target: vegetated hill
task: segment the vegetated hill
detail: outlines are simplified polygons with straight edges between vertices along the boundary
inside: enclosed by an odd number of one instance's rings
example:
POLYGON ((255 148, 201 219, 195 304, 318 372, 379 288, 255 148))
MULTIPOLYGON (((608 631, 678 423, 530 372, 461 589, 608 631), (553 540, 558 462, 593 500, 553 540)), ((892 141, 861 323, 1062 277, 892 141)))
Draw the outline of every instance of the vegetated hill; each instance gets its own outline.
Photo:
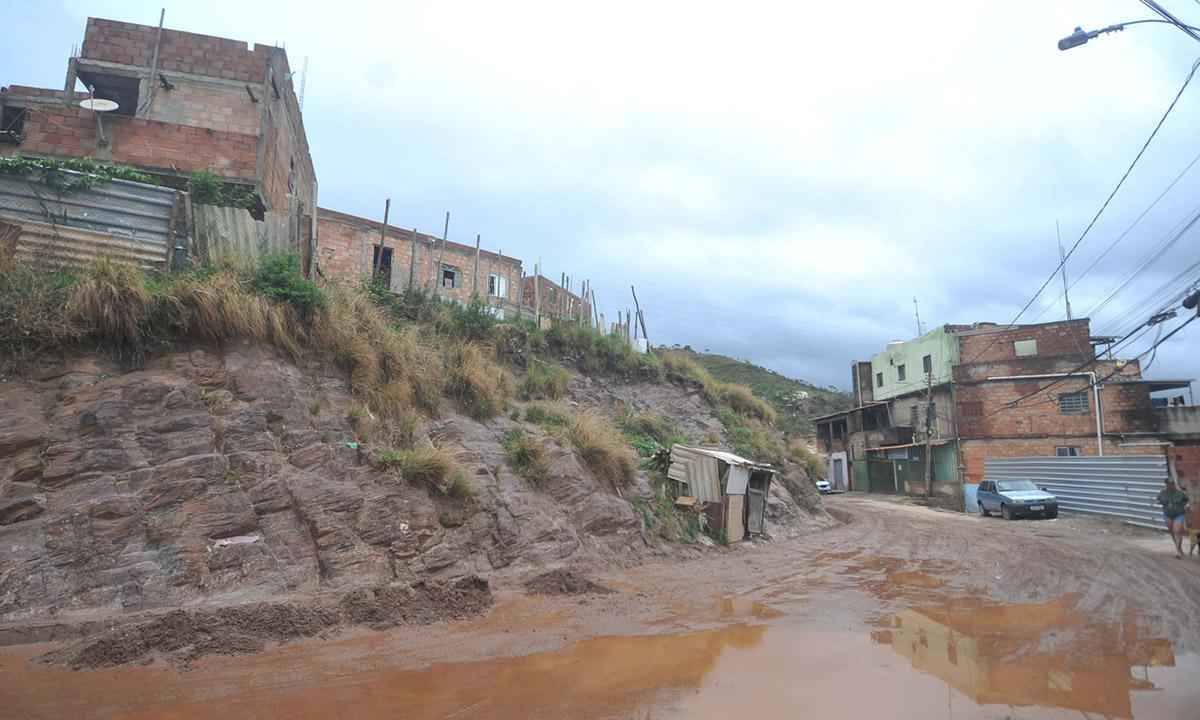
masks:
POLYGON ((779 413, 777 427, 786 433, 808 436, 815 433, 813 418, 844 410, 852 406, 851 394, 828 388, 818 387, 801 380, 794 379, 744 360, 740 360, 714 353, 701 353, 685 347, 683 351, 691 353, 699 363, 719 381, 749 386, 756 395, 768 401, 779 413))
MULTIPOLYGON (((140 611, 188 606, 205 610, 287 596, 290 605, 269 612, 315 611, 314 632, 343 623, 374 625, 395 587, 405 598, 467 596, 464 613, 488 601, 473 579, 510 583, 546 569, 625 565, 653 555, 700 552, 700 516, 676 509, 661 464, 661 448, 679 442, 728 446, 770 461, 781 469, 767 502, 767 532, 778 538, 829 520, 803 466, 787 452, 771 422, 775 413, 747 389, 719 382, 662 355, 634 353, 624 341, 569 323, 543 331, 521 322, 498 322, 481 305, 452 306, 416 293, 398 297, 377 288, 314 283, 300 276, 298 257, 272 255, 249 267, 210 267, 152 276, 105 260, 85 269, 46 272, 0 262, 0 568, 0 629, 86 623, 134 619, 140 611), (360 589, 374 599, 366 609, 357 607, 360 589)), ((127 636, 131 643, 103 663, 141 659, 152 626, 127 636)), ((196 645, 196 653, 245 651, 256 643, 196 645)), ((222 615, 189 616, 203 631, 222 615)), ((396 621, 430 622, 443 616, 419 613, 396 621)))

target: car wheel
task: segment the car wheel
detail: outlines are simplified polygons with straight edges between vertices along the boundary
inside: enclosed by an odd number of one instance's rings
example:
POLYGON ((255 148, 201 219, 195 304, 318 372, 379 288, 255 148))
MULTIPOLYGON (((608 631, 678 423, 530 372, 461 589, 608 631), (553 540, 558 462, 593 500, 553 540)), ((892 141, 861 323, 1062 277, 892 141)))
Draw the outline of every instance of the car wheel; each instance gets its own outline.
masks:
POLYGON ((1001 504, 1001 513, 1002 517, 1006 520, 1014 520, 1013 515, 1011 510, 1009 506, 1005 504, 1001 504))
POLYGON ((979 511, 981 515, 986 517, 990 516, 990 512, 986 509, 982 501, 979 501, 978 504, 979 511))
POLYGON ((1058 514, 1058 509, 1049 511, 1044 514, 1047 519, 1053 519, 1057 518, 1058 514))

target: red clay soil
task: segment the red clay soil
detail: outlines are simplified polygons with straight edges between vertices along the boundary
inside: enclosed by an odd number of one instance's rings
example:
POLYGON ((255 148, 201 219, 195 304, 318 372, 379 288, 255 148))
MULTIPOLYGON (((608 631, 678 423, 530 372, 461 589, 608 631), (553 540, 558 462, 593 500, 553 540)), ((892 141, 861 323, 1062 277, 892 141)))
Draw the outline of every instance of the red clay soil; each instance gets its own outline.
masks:
POLYGON ((463 619, 483 614, 492 604, 493 598, 487 581, 475 576, 443 584, 421 583, 406 587, 373 587, 353 590, 335 599, 254 604, 207 610, 175 610, 141 623, 122 626, 41 657, 44 662, 65 664, 77 670, 149 662, 160 656, 183 668, 204 655, 235 655, 259 652, 268 642, 283 643, 299 638, 330 634, 348 626, 366 626, 377 630, 402 625, 424 625, 446 620, 463 619))

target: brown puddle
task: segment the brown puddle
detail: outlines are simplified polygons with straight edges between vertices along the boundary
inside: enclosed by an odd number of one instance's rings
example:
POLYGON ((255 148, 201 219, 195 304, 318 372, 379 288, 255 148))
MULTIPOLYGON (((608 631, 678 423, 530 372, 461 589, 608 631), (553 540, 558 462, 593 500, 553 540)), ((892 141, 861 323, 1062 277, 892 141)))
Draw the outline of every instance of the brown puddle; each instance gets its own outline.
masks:
MULTIPOLYGON (((886 619, 872 633, 831 629, 797 619, 745 598, 730 596, 704 608, 704 614, 736 622, 713 629, 677 634, 597 637, 546 652, 469 662, 436 663, 421 669, 399 669, 403 650, 386 634, 297 644, 246 657, 204 659, 192 673, 158 666, 75 672, 25 662, 33 650, 0 652, 0 715, 25 718, 93 717, 190 720, 243 718, 580 718, 837 718, 1002 718, 1095 717, 1180 720, 1200 716, 1200 655, 1176 656, 1169 640, 1152 635, 1134 613, 1102 617, 1080 609, 1070 596, 1049 602, 1004 605, 976 599, 952 599, 908 609, 886 619)), ((528 609, 518 602, 507 620, 519 622, 528 609)))

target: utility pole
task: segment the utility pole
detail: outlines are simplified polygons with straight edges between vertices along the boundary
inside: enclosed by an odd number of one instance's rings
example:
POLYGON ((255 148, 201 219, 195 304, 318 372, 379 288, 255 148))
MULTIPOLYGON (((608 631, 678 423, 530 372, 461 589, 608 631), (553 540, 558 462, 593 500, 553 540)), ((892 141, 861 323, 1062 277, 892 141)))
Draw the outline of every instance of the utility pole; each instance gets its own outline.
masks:
POLYGON ((1060 254, 1060 266, 1064 290, 1064 296, 1067 320, 1070 321, 1073 319, 1068 292, 1068 284, 1065 264, 1066 260, 1064 249, 1061 240, 1061 233, 1058 221, 1056 219, 1056 233, 1058 240, 1058 247, 1060 254))
POLYGON ((390 209, 390 197, 385 202, 385 209, 382 227, 381 225, 380 244, 379 250, 375 255, 373 264, 372 281, 374 281, 379 272, 385 246, 386 234, 390 209))
POLYGON ((932 440, 934 424, 934 406, 932 396, 932 382, 933 374, 932 369, 927 375, 927 387, 925 421, 925 450, 924 457, 925 495, 927 500, 932 498, 933 486, 933 475, 932 440))
POLYGON ((920 337, 923 333, 922 326, 919 314, 919 307, 918 302, 916 297, 914 295, 913 299, 915 314, 917 329, 917 337, 920 337))
POLYGON ((438 297, 441 284, 441 269, 444 259, 444 255, 448 232, 448 225, 450 217, 450 212, 446 211, 445 216, 444 229, 442 239, 441 248, 433 274, 433 293, 435 298, 438 297))

